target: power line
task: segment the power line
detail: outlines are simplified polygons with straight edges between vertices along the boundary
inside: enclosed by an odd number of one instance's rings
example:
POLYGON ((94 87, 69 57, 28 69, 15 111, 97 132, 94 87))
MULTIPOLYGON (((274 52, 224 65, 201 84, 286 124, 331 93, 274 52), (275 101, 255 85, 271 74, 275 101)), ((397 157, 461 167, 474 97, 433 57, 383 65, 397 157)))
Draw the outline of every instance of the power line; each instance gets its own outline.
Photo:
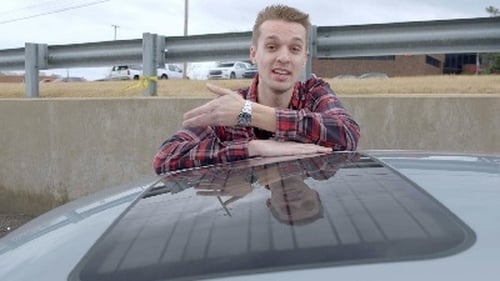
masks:
MULTIPOLYGON (((42 12, 39 12, 31 15, 14 17, 15 18, 4 20, 0 20, 0 24, 4 24, 18 21, 25 20, 37 17, 53 14, 59 13, 67 11, 86 7, 102 3, 112 1, 110 0, 99 0, 91 2, 79 4, 67 7, 57 7, 51 10, 42 12)), ((19 10, 26 10, 40 5, 34 5, 28 7, 22 8, 19 10)), ((49 3, 55 2, 57 1, 52 1, 50 2, 46 2, 49 3)), ((57 2, 61 3, 60 1, 57 2)))
POLYGON ((46 9, 51 6, 54 8, 54 6, 60 6, 61 2, 71 2, 73 3, 78 1, 64 0, 50 0, 52 1, 40 2, 36 4, 31 5, 17 8, 10 10, 0 12, 0 15, 17 13, 21 11, 25 11, 32 12, 29 10, 35 10, 46 9))

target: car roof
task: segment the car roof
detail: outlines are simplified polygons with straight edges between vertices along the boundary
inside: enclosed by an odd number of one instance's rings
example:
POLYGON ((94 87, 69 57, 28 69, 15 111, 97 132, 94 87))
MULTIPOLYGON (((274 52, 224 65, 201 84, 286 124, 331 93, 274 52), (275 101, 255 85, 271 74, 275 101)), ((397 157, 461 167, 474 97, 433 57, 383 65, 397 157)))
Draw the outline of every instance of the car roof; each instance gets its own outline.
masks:
POLYGON ((477 271, 485 276, 498 276, 500 272, 496 262, 500 225, 494 223, 499 220, 500 182, 500 156, 436 153, 408 151, 366 151, 368 152, 252 159, 228 164, 182 170, 124 186, 72 202, 30 222, 0 240, 0 280, 66 280, 71 273, 69 280, 140 280, 209 278, 235 280, 300 280, 336 278, 343 280, 364 280, 369 278, 388 280, 441 280, 445 278, 457 280, 477 279, 477 271), (323 208, 320 215, 291 224, 274 216, 267 204, 272 190, 266 183, 277 170, 279 175, 278 186, 298 177, 304 177, 304 182, 319 194, 323 208), (223 187, 238 186, 234 180, 242 177, 247 184, 254 183, 254 190, 228 205, 220 205, 229 199, 229 195, 213 196, 223 187), (49 266, 54 270, 41 270, 49 266))
POLYGON ((369 156, 356 153, 336 153, 314 157, 294 159, 273 163, 250 165, 215 166, 167 174, 158 185, 151 188, 124 213, 89 252, 72 273, 70 280, 166 280, 178 278, 203 278, 331 266, 436 258, 457 253, 471 246, 475 240, 474 232, 446 208, 409 180, 369 156), (261 178, 269 177, 270 172, 277 177, 267 185, 258 187, 231 204, 223 205, 227 194, 240 194, 241 187, 261 178), (307 197, 305 190, 318 194, 320 214, 303 219, 300 215, 314 209, 314 203, 307 201, 302 202, 300 196, 313 200, 314 195, 307 197), (275 196, 287 198, 285 216, 275 215, 268 204, 279 204, 275 196), (289 207, 298 202, 300 207, 289 207))

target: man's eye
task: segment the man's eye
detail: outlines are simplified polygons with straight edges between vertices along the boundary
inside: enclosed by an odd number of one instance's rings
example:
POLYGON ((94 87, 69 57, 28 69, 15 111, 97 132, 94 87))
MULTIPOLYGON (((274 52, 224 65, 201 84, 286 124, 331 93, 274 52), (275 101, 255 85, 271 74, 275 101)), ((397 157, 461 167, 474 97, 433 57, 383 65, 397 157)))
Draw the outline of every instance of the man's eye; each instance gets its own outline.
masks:
POLYGON ((269 50, 275 50, 276 48, 276 46, 274 45, 268 45, 265 47, 269 50))

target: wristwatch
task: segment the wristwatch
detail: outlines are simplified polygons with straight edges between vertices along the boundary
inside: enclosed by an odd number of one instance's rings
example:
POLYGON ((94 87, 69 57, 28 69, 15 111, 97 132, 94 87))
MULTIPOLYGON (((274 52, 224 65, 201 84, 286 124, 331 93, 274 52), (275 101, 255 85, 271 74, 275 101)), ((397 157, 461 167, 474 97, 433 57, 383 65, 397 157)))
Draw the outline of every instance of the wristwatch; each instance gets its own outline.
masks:
POLYGON ((243 107, 237 117, 237 125, 242 126, 250 126, 250 125, 252 121, 252 102, 249 100, 245 100, 245 103, 243 107))
POLYGON ((253 188, 256 188, 260 186, 260 185, 258 181, 258 176, 254 173, 252 172, 245 177, 245 181, 250 184, 253 188))

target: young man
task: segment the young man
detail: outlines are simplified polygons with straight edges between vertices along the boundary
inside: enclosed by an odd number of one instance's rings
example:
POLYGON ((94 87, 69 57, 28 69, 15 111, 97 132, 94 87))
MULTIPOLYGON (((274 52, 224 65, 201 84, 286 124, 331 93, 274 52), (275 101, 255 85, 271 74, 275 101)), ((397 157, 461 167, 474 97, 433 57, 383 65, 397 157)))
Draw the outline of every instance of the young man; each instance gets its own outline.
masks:
POLYGON ((258 73, 249 88, 241 89, 236 92, 207 83, 207 88, 218 96, 213 100, 184 114, 183 128, 163 143, 153 162, 154 171, 158 174, 173 170, 218 163, 235 161, 257 156, 278 156, 329 152, 333 150, 355 150, 360 134, 358 125, 344 108, 327 83, 320 79, 311 78, 304 82, 299 82, 301 72, 307 61, 310 24, 308 15, 296 9, 282 5, 273 5, 266 8, 259 13, 255 22, 250 55, 252 62, 258 66, 258 73))

